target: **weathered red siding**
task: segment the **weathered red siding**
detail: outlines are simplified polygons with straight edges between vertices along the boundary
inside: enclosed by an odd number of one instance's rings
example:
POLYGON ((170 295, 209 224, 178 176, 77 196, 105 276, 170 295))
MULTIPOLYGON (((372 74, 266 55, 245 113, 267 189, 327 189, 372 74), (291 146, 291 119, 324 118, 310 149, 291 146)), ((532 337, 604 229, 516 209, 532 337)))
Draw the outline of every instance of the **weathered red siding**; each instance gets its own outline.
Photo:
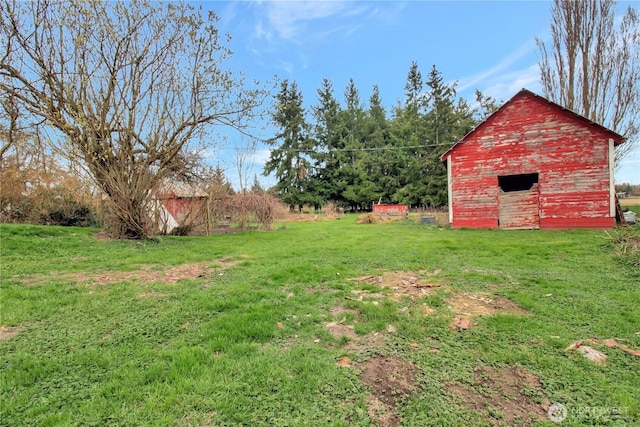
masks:
POLYGON ((179 197, 162 200, 163 205, 179 224, 183 224, 187 220, 193 221, 197 218, 201 217, 206 207, 206 200, 203 198, 186 198, 188 197, 180 198, 179 197))
POLYGON ((515 96, 443 156, 443 160, 449 159, 452 227, 495 228, 500 226, 510 228, 570 228, 577 227, 610 228, 615 225, 615 217, 611 215, 611 187, 609 165, 609 139, 622 142, 622 137, 550 102, 524 89, 515 96), (519 196, 510 193, 503 193, 502 225, 498 223, 501 218, 499 176, 530 174, 538 174, 537 192, 520 197, 521 213, 513 211, 514 218, 504 208, 514 206, 507 201, 519 196))
POLYGON ((399 215, 408 214, 408 206, 399 204, 373 204, 373 213, 392 215, 399 215))

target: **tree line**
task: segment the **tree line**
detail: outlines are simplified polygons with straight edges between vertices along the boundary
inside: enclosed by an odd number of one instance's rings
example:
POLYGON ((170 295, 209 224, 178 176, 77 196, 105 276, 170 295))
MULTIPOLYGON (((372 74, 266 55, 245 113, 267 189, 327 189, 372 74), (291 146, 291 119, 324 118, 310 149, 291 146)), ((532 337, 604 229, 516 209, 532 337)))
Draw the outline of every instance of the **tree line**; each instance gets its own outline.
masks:
POLYGON ((342 102, 337 98, 331 80, 325 77, 317 91, 317 101, 309 108, 304 107, 303 96, 295 81, 286 80, 281 83, 272 114, 272 121, 278 132, 268 142, 273 149, 264 169, 264 175, 273 173, 277 180, 274 190, 292 210, 307 205, 317 207, 330 202, 345 209, 360 210, 370 208, 373 202, 406 204, 415 207, 439 207, 447 203, 447 172, 439 157, 497 107, 494 100, 476 91, 476 105, 472 106, 462 98, 457 98, 456 83, 448 83, 434 64, 424 80, 417 62, 413 61, 408 72, 403 99, 388 113, 383 105, 378 86, 374 86, 367 104, 363 103, 354 80, 350 80, 344 91, 342 102))

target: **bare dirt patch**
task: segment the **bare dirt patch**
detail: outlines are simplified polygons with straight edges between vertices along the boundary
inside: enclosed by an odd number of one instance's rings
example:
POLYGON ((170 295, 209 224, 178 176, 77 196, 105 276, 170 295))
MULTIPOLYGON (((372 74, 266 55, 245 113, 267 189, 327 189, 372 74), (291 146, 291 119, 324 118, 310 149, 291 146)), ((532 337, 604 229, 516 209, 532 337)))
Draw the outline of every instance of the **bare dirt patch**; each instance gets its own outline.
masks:
POLYGON ((137 281, 145 283, 149 283, 158 281, 164 284, 174 284, 181 280, 190 280, 211 278, 217 275, 224 275, 225 270, 237 264, 239 261, 225 259, 196 263, 188 263, 173 267, 154 265, 147 265, 136 271, 114 271, 94 273, 79 272, 75 273, 58 273, 40 274, 15 277, 23 280, 24 285, 35 285, 47 282, 52 278, 65 281, 70 281, 87 285, 105 285, 125 281, 137 281))
POLYGON ((528 312, 510 300, 505 298, 485 293, 462 293, 454 296, 447 301, 449 307, 456 315, 451 327, 454 330, 466 330, 475 324, 471 319, 474 317, 501 314, 528 315, 528 312))
POLYGON ((412 298, 418 298, 423 297, 432 293, 434 288, 441 287, 440 283, 436 282, 433 278, 439 274, 441 270, 436 270, 433 272, 422 271, 416 272, 390 271, 384 272, 380 275, 370 275, 349 279, 357 283, 362 283, 392 289, 394 298, 399 298, 404 296, 412 298))
POLYGON ((14 336, 19 332, 19 328, 15 327, 10 327, 0 326, 0 341, 4 340, 9 339, 14 336))
POLYGON ((360 312, 356 309, 348 308, 337 306, 329 309, 334 321, 323 324, 325 329, 335 340, 339 341, 346 339, 349 341, 344 344, 343 348, 348 351, 365 352, 378 349, 384 345, 383 333, 374 332, 363 335, 358 335, 355 331, 355 326, 347 323, 347 314, 357 315, 360 312))
POLYGON ((359 312, 359 310, 352 308, 346 308, 342 306, 337 306, 330 308, 329 313, 335 318, 345 318, 347 313, 348 314, 357 315, 359 312))
POLYGON ((543 393, 540 378, 530 373, 526 369, 519 367, 509 367, 497 368, 482 366, 474 369, 474 380, 473 385, 457 383, 450 384, 448 388, 451 394, 466 408, 482 415, 487 422, 492 425, 508 425, 529 426, 548 418, 546 412, 550 405, 543 393))
POLYGON ((358 339, 358 336, 355 331, 353 325, 342 324, 342 323, 331 322, 329 323, 325 323, 324 327, 331 336, 338 340, 345 338, 352 340, 358 339))
POLYGON ((349 351, 362 352, 370 352, 374 353, 378 349, 385 345, 384 339, 384 335, 381 333, 374 332, 364 335, 358 335, 356 339, 351 339, 348 343, 344 345, 344 349, 349 351))
POLYGON ((527 311, 520 307, 511 300, 501 297, 485 293, 462 293, 454 296, 447 301, 451 309, 457 314, 469 317, 502 314, 506 314, 527 315, 527 311))
POLYGON ((377 421, 379 427, 397 427, 399 420, 395 414, 392 406, 383 402, 375 395, 368 395, 365 400, 368 414, 373 421, 377 421))
POLYGON ((402 398, 412 393, 416 385, 416 377, 420 370, 411 363, 393 355, 391 356, 381 356, 373 358, 358 364, 357 367, 363 371, 359 376, 360 380, 369 385, 373 389, 373 394, 384 402, 394 405, 402 398))
POLYGON ((380 356, 357 364, 357 368, 361 369, 360 380, 369 385, 372 391, 371 395, 367 397, 366 401, 368 414, 373 420, 378 422, 380 427, 394 427, 401 421, 394 413, 394 408, 402 398, 411 394, 416 387, 417 382, 416 377, 420 371, 415 365, 396 356, 380 356))

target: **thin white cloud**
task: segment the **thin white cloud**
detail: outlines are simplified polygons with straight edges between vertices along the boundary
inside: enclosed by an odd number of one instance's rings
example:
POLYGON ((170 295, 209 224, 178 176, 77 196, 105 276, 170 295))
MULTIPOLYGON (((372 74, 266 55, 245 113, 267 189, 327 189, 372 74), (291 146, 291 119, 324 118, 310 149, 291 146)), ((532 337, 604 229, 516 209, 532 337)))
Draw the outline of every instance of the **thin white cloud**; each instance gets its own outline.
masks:
POLYGON ((484 85, 479 88, 484 94, 492 97, 498 101, 505 101, 509 99, 519 91, 524 88, 536 93, 540 94, 541 88, 539 77, 539 68, 538 64, 534 64, 522 69, 512 70, 492 77, 484 82, 484 85))
POLYGON ((250 4, 254 18, 251 32, 253 39, 249 50, 260 56, 267 54, 272 55, 285 52, 290 56, 292 48, 298 51, 298 58, 303 61, 295 66, 305 68, 308 63, 306 53, 330 40, 335 43, 336 38, 347 39, 373 21, 387 25, 394 24, 404 6, 398 3, 362 3, 350 1, 267 1, 250 4))
MULTIPOLYGON (((473 89, 481 87, 487 87, 488 83, 495 86, 497 81, 502 81, 504 84, 508 78, 513 78, 513 72, 503 73, 519 60, 528 55, 535 49, 535 40, 529 40, 522 45, 503 59, 493 67, 489 69, 468 77, 464 77, 459 80, 458 88, 461 92, 469 89, 473 89)), ((530 72, 530 67, 525 70, 528 76, 530 72)), ((530 81, 529 76, 524 81, 530 81)))
POLYGON ((271 153, 271 149, 264 148, 264 149, 259 148, 251 155, 249 160, 252 164, 257 165, 263 168, 266 162, 270 159, 271 153))
POLYGON ((295 41, 307 34, 308 24, 314 21, 333 17, 342 13, 345 7, 345 3, 341 2, 301 2, 285 1, 283 2, 269 2, 265 3, 268 22, 281 39, 295 41))
MULTIPOLYGON (((255 39, 265 42, 272 48, 282 43, 303 44, 315 39, 321 39, 343 27, 343 31, 350 31, 343 26, 351 20, 344 18, 358 17, 366 11, 365 7, 352 8, 353 3, 338 1, 325 2, 303 1, 268 1, 251 4, 256 18, 252 34, 255 39)), ((357 20, 353 19, 352 24, 356 24, 357 20)))

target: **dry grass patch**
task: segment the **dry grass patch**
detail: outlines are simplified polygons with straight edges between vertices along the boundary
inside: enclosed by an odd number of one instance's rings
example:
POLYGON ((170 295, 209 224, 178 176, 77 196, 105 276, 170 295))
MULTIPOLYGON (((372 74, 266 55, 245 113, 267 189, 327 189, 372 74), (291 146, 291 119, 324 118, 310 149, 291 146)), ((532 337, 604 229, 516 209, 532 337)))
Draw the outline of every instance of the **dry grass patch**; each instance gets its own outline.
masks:
POLYGON ((623 206, 640 206, 640 197, 638 197, 634 196, 634 197, 623 198, 619 199, 620 205, 623 206))
POLYGON ((441 286, 438 282, 434 281, 434 277, 440 273, 440 269, 433 272, 422 271, 416 272, 392 271, 383 272, 382 275, 370 275, 349 279, 357 283, 363 283, 393 290, 393 299, 398 299, 402 297, 418 298, 423 297, 432 293, 433 289, 441 286))
POLYGON ((447 301, 449 307, 456 315, 452 325, 452 329, 457 330, 465 330, 475 324, 470 320, 474 317, 501 314, 528 315, 528 312, 510 300, 505 298, 486 293, 462 293, 454 296, 447 301))
POLYGON ((0 326, 0 341, 12 338, 14 336, 19 332, 19 328, 17 327, 10 327, 0 326))
POLYGON ((477 316, 494 315, 499 313, 504 314, 526 315, 528 312, 510 300, 505 298, 486 293, 462 293, 454 296, 447 301, 451 310, 458 314, 471 317, 477 316))
POLYGON ((174 284, 181 280, 190 280, 210 278, 219 275, 223 275, 225 270, 239 263, 239 261, 224 259, 197 263, 187 263, 172 267, 157 265, 146 265, 135 271, 113 271, 94 273, 70 273, 54 272, 46 274, 22 275, 14 277, 21 280, 27 286, 47 283, 52 279, 75 282, 89 286, 94 285, 101 286, 126 281, 136 281, 144 283, 159 282, 166 284, 174 284))
POLYGON ((373 224, 386 223, 392 220, 389 216, 383 216, 371 213, 367 213, 359 216, 356 220, 356 224, 373 224))

